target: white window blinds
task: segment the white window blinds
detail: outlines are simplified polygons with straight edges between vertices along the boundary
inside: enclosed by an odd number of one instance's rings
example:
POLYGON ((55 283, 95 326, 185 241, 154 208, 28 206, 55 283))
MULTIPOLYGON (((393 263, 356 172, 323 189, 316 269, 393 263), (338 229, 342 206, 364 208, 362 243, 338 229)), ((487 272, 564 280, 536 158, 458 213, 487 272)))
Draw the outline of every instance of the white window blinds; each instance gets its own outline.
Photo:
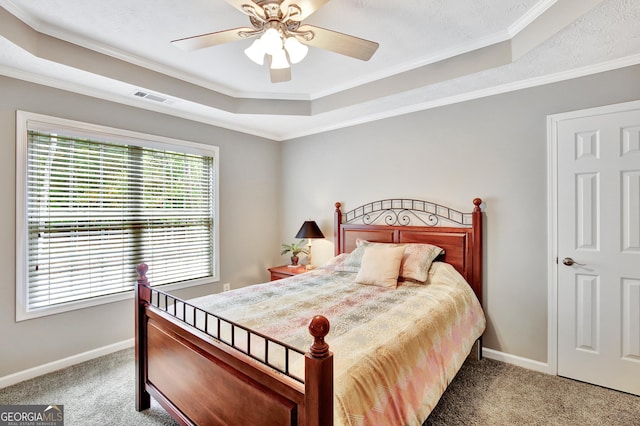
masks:
POLYGON ((214 209, 214 158, 210 156, 67 136, 63 133, 27 130, 27 191, 28 269, 27 310, 130 291, 136 279, 135 266, 142 261, 149 265, 151 285, 159 285, 215 276, 214 209))

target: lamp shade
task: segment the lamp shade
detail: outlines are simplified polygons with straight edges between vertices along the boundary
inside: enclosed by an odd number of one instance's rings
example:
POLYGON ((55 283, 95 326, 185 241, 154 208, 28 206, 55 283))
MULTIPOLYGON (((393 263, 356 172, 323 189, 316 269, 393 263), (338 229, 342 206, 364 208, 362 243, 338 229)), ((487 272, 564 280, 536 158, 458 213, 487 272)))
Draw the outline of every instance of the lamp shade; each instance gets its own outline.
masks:
POLYGON ((259 65, 263 65, 264 61, 265 50, 262 39, 256 39, 249 48, 245 49, 245 54, 254 62, 259 65))
POLYGON ((269 28, 260 38, 263 43, 265 53, 268 54, 273 55, 283 48, 283 41, 280 34, 277 30, 273 28, 269 28))
POLYGON ((295 238, 325 238, 315 221, 305 221, 296 235, 295 238))
POLYGON ((287 55, 284 51, 284 49, 280 49, 275 53, 271 57, 271 69, 280 70, 285 68, 289 68, 289 61, 287 61, 287 55))
POLYGON ((307 55, 308 51, 308 47, 300 42, 294 37, 289 37, 284 41, 284 46, 289 56, 291 63, 295 64, 301 61, 307 55))
POLYGON ((270 69, 284 69, 289 68, 289 64, 286 55, 285 50, 281 48, 279 50, 272 54, 271 58, 271 62, 270 69))

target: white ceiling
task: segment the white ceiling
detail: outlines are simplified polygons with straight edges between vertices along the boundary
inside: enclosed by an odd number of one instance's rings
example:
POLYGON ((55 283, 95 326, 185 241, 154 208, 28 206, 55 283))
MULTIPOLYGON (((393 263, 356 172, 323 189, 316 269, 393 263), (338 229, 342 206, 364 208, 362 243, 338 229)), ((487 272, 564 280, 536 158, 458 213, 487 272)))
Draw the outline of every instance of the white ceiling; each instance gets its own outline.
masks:
POLYGON ((277 140, 283 140, 455 102, 640 63, 640 0, 332 0, 306 19, 306 23, 378 42, 381 46, 370 61, 364 62, 312 47, 306 59, 292 66, 292 81, 283 83, 270 83, 267 65, 257 66, 242 53, 252 40, 245 40, 191 52, 180 51, 169 41, 184 37, 250 25, 247 17, 223 0, 111 0, 107 2, 80 0, 0 0, 0 74, 187 118, 277 140), (169 99, 165 104, 132 96, 139 89, 169 99))

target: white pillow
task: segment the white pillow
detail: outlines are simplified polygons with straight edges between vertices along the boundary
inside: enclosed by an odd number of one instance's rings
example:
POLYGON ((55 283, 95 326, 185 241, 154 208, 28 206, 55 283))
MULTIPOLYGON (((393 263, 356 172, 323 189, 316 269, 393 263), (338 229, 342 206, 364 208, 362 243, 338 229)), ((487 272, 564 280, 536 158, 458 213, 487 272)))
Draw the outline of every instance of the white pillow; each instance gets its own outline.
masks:
POLYGON ((379 286, 387 288, 396 288, 399 274, 400 266, 404 253, 405 247, 401 246, 382 244, 376 244, 366 247, 362 259, 362 263, 355 280, 358 283, 379 286))

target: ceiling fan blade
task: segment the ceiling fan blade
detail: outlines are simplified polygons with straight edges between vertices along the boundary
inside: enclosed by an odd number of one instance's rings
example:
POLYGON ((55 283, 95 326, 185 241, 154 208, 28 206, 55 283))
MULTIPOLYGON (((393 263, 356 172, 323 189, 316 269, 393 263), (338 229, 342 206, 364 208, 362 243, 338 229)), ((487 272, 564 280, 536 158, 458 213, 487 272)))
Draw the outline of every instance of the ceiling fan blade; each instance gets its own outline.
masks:
POLYGON ((291 16, 290 20, 300 21, 304 19, 310 15, 321 7, 330 0, 285 0, 281 2, 280 8, 285 15, 290 5, 294 5, 298 6, 302 13, 295 15, 291 16))
POLYGON ((317 47, 365 61, 369 60, 380 45, 376 42, 370 41, 353 36, 322 28, 310 25, 301 25, 296 32, 303 33, 308 31, 313 33, 313 37, 308 41, 306 37, 299 41, 311 46, 317 47))
POLYGON ((235 41, 247 39, 251 34, 256 32, 255 28, 241 27, 237 28, 194 36, 171 41, 171 43, 180 48, 188 51, 200 49, 225 43, 235 41))
POLYGON ((228 3, 243 13, 249 15, 253 14, 250 9, 253 9, 258 16, 264 20, 265 18, 264 10, 261 6, 250 0, 224 0, 228 3))
POLYGON ((270 79, 272 83, 284 82, 292 80, 291 79, 291 68, 275 69, 270 68, 270 79))

